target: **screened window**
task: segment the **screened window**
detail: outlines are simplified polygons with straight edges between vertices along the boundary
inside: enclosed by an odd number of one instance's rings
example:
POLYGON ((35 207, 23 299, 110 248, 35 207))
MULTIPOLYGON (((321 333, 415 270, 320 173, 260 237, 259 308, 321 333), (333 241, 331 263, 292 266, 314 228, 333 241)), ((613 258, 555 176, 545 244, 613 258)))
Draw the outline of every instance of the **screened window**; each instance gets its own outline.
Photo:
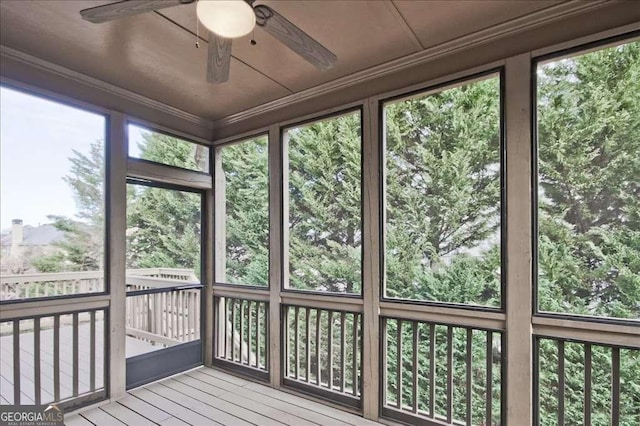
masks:
POLYGON ((24 93, 5 87, 0 87, 0 146, 1 226, 0 301, 41 297, 61 296, 104 291, 104 247, 105 117, 24 93))
POLYGON ((547 312, 636 319, 640 318, 640 51, 640 41, 624 44, 566 58, 541 61, 537 67, 538 188, 537 209, 537 278, 538 310, 547 312))
POLYGON ((361 293, 361 256, 362 246, 361 197, 361 112, 355 112, 313 123, 287 129, 284 134, 288 162, 284 165, 288 173, 288 218, 289 238, 289 287, 294 289, 346 293, 361 293))
POLYGON ((224 234, 215 236, 219 242, 224 242, 224 250, 218 256, 225 256, 224 271, 216 271, 225 283, 264 286, 268 286, 269 262, 269 204, 268 181, 268 137, 262 136, 218 149, 224 181, 219 184, 224 189, 223 206, 218 205, 218 214, 224 217, 224 234))
POLYGON ((500 78, 495 75, 436 92, 391 102, 384 105, 385 227, 385 296, 391 298, 470 304, 497 307, 501 305, 501 111, 500 78))
POLYGON ((128 134, 129 140, 128 153, 129 157, 142 159, 167 165, 201 172, 210 173, 209 162, 209 148, 206 146, 187 141, 173 136, 153 131, 143 127, 133 124, 128 124, 128 134))

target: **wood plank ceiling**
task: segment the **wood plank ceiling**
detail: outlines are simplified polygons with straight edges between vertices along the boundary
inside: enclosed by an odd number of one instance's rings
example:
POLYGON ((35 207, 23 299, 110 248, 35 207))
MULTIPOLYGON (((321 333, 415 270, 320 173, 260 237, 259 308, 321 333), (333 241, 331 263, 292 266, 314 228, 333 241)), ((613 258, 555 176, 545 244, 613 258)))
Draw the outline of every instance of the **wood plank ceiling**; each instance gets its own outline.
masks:
POLYGON ((196 20, 195 3, 101 24, 92 24, 80 19, 79 10, 111 1, 67 0, 23 1, 4 0, 0 2, 0 44, 104 81, 209 120, 215 120, 419 51, 500 23, 506 22, 554 5, 560 1, 504 1, 334 0, 330 1, 314 0, 299 1, 267 0, 258 2, 271 6, 335 53, 339 60, 333 69, 323 72, 316 69, 258 27, 255 31, 256 46, 250 45, 250 36, 234 40, 230 79, 226 84, 214 85, 206 83, 206 32, 200 34, 203 39, 198 50, 195 46, 196 20))

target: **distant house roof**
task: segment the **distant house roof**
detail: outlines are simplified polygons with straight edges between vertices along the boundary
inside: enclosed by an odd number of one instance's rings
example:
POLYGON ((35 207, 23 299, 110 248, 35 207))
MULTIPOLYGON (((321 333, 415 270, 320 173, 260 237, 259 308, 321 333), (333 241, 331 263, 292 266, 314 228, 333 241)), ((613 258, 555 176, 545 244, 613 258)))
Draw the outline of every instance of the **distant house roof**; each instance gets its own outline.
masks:
MULTIPOLYGON (((64 239, 64 233, 60 231, 50 224, 34 227, 27 225, 23 227, 23 239, 22 246, 45 246, 64 239)), ((11 233, 10 231, 2 235, 1 240, 1 246, 10 246, 12 242, 11 237, 11 233)))

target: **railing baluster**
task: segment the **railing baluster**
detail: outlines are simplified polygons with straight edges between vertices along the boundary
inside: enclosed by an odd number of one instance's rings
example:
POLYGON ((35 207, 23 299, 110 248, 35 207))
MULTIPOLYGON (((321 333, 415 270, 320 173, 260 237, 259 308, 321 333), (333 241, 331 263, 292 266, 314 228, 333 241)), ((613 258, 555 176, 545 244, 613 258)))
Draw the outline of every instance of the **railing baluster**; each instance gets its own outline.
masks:
POLYGON ((328 337, 328 351, 329 349, 328 358, 328 388, 333 390, 333 311, 329 310, 328 313, 328 325, 327 329, 328 337))
POLYGON ((244 355, 244 314, 245 300, 240 298, 239 303, 239 330, 238 334, 239 338, 239 358, 238 360, 241 365, 243 363, 244 355))
POLYGON ((40 322, 40 318, 34 318, 34 387, 35 393, 34 397, 36 406, 41 404, 41 349, 40 322))
POLYGON ((345 328, 346 324, 345 317, 345 312, 340 312, 340 328, 341 326, 340 335, 341 340, 340 349, 340 372, 341 376, 340 383, 340 391, 344 393, 345 387, 346 376, 345 372, 346 350, 346 337, 345 328))
POLYGON ((79 316, 78 312, 74 312, 72 316, 73 338, 73 363, 72 365, 73 371, 72 375, 73 379, 73 395, 74 397, 78 395, 79 387, 79 316))
POLYGON ((321 357, 320 353, 321 349, 321 330, 320 326, 321 316, 321 310, 316 310, 316 331, 315 329, 316 337, 316 384, 321 387, 321 357))
POLYGON ((264 369, 267 370, 270 360, 270 352, 269 348, 270 343, 269 330, 269 312, 268 303, 263 304, 264 310, 263 308, 264 314, 264 320, 265 350, 264 352, 265 356, 265 360, 264 369))
POLYGON ((564 354, 565 350, 564 341, 562 340, 557 340, 558 358, 558 364, 557 368, 558 380, 558 408, 557 417, 559 426, 563 426, 565 424, 565 420, 564 416, 565 412, 564 408, 565 402, 565 358, 564 354))
POLYGON ((403 342, 402 335, 402 329, 403 321, 399 319, 397 320, 396 339, 396 388, 397 408, 402 410, 402 372, 403 368, 402 351, 403 342))
POLYGON ((20 320, 13 320, 13 366, 14 380, 13 384, 14 388, 14 399, 13 404, 18 406, 21 402, 21 387, 20 378, 21 380, 20 365, 20 320))
POLYGON ((235 362, 236 358, 235 353, 236 353, 235 348, 236 347, 235 342, 235 334, 236 312, 236 307, 237 301, 236 299, 232 299, 232 309, 231 332, 231 360, 235 362))
POLYGON ((380 317, 381 328, 382 332, 381 337, 381 347, 382 349, 381 354, 382 356, 380 362, 383 374, 382 377, 383 384, 382 385, 382 390, 381 401, 383 406, 388 405, 388 373, 389 369, 388 360, 388 335, 389 331, 388 326, 388 322, 386 317, 380 317))
POLYGON ((611 411, 612 426, 618 426, 620 423, 620 349, 617 347, 612 347, 612 381, 611 390, 612 394, 611 398, 612 402, 612 413, 611 411))
POLYGON ((305 318, 305 333, 306 331, 305 337, 306 341, 305 354, 305 361, 306 365, 305 372, 305 381, 308 382, 310 381, 310 357, 311 347, 310 324, 310 314, 311 310, 307 306, 305 313, 306 313, 305 318))
POLYGON ((297 305, 294 312, 295 326, 294 342, 295 344, 295 363, 294 367, 295 371, 295 379, 298 380, 300 376, 299 374, 300 370, 300 362, 299 339, 299 308, 297 305))
POLYGON ((487 331, 486 340, 486 402, 485 422, 488 426, 492 424, 492 404, 493 398, 492 393, 493 371, 493 334, 491 331, 487 331))
POLYGON ((446 395, 447 401, 447 422, 452 424, 453 392, 453 327, 447 325, 447 391, 446 395))
POLYGON ((585 367, 584 376, 584 425, 591 425, 591 410, 592 372, 592 348, 590 344, 585 344, 584 351, 584 369, 585 367))
POLYGON ((419 323, 416 321, 412 321, 412 329, 413 335, 412 342, 413 358, 412 375, 413 379, 412 386, 412 401, 413 411, 416 415, 418 412, 418 400, 419 392, 418 393, 419 380, 419 327, 418 329, 419 323))
POLYGON ((246 364, 251 366, 252 343, 252 310, 253 302, 248 300, 247 317, 247 338, 248 354, 246 364))
POLYGON ((229 302, 230 304, 229 298, 225 297, 224 300, 224 340, 223 338, 224 346, 224 350, 223 359, 229 359, 228 352, 229 354, 229 347, 228 343, 229 339, 229 302))
POLYGON ((353 322, 352 345, 352 358, 353 362, 352 369, 352 385, 353 395, 357 396, 359 390, 358 375, 358 359, 359 355, 358 344, 358 331, 359 315, 354 313, 353 316, 353 322))
POLYGON ((95 384, 96 374, 96 329, 95 331, 96 323, 96 311, 91 311, 90 314, 90 390, 94 392, 96 388, 95 384))
POLYGON ((172 326, 171 328, 172 319, 171 304, 172 296, 171 291, 167 293, 163 293, 163 307, 165 319, 165 335, 168 337, 172 337, 172 326))
POLYGON ((466 422, 468 426, 472 426, 472 329, 467 327, 466 334, 466 401, 466 422))
POLYGON ((179 319, 178 306, 178 300, 179 296, 177 291, 172 291, 172 314, 173 330, 172 332, 175 339, 180 339, 179 332, 178 323, 179 319))
POLYGON ((255 329, 256 349, 256 359, 255 363, 256 369, 260 367, 261 346, 260 343, 260 316, 261 302, 256 303, 256 325, 255 329))
POLYGON ((54 400, 59 402, 60 398, 60 316, 55 314, 54 319, 54 336, 53 351, 53 355, 54 393, 54 400))
POLYGON ((435 358, 436 354, 435 335, 435 324, 431 323, 429 330, 429 361, 430 365, 429 366, 430 373, 429 374, 429 413, 430 417, 435 418, 435 390, 436 386, 435 371, 435 358))

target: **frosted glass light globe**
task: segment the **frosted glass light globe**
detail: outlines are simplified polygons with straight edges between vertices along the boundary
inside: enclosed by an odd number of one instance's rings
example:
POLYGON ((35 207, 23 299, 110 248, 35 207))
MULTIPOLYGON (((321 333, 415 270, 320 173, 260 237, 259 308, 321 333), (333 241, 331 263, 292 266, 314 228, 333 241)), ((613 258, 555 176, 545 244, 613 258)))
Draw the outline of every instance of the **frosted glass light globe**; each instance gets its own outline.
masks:
POLYGON ((199 0, 197 3, 197 16, 201 23, 210 31, 222 37, 229 38, 235 38, 243 36, 251 32, 255 26, 256 22, 255 14, 251 6, 243 0, 199 0))

